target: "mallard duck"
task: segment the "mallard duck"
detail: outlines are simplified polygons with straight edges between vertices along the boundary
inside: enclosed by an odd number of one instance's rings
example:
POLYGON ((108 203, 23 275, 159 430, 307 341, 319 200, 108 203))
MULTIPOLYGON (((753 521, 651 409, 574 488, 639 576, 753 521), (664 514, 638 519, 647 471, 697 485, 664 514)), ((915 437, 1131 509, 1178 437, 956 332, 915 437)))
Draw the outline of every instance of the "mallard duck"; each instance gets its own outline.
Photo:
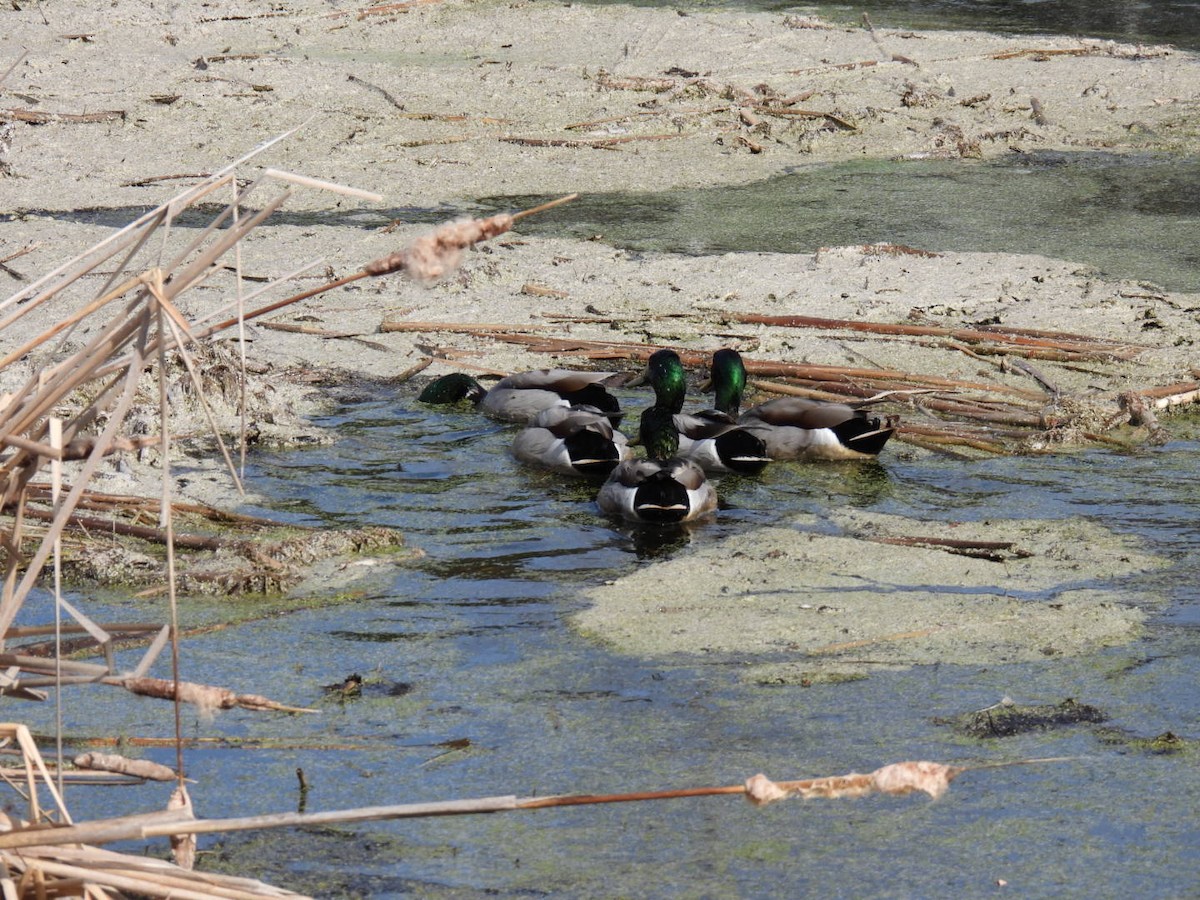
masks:
POLYGON ((742 425, 762 439, 772 460, 804 458, 822 459, 853 459, 877 456, 894 432, 894 427, 889 423, 846 405, 791 397, 772 400, 748 410, 739 420, 742 425))
POLYGON ((543 369, 506 376, 490 389, 485 389, 473 377, 460 373, 453 373, 432 381, 419 396, 418 400, 425 403, 446 404, 468 399, 491 417, 507 421, 529 424, 541 410, 559 406, 587 405, 598 409, 616 424, 622 416, 618 400, 608 392, 605 386, 620 378, 620 374, 556 369, 543 369))
POLYGON ((770 460, 762 440, 738 424, 733 416, 719 409, 707 410, 689 414, 682 413, 686 388, 686 374, 678 354, 670 350, 659 350, 650 357, 644 379, 650 382, 656 393, 656 406, 672 410, 679 443, 678 455, 696 462, 708 473, 736 472, 746 474, 755 474, 763 469, 770 460))
POLYGON ((614 469, 600 490, 596 501, 602 512, 631 521, 663 525, 685 522, 707 515, 716 510, 717 500, 715 489, 707 480, 702 468, 694 461, 676 456, 679 437, 674 425, 673 411, 653 405, 642 413, 640 438, 650 458, 626 460, 614 469))
MULTIPOLYGON (((788 397, 768 401, 749 410, 736 419, 744 428, 761 438, 771 459, 780 460, 803 458, 832 459, 849 459, 876 456, 894 432, 892 423, 843 404, 788 397)), ((714 354, 710 382, 716 395, 715 404, 719 410, 737 416, 746 382, 745 365, 736 350, 724 349, 714 354)))
POLYGON ((512 447, 512 454, 522 462, 543 466, 564 474, 595 476, 604 476, 630 455, 627 438, 614 428, 608 416, 595 407, 582 405, 569 407, 554 406, 540 412, 531 423, 517 434, 512 447))

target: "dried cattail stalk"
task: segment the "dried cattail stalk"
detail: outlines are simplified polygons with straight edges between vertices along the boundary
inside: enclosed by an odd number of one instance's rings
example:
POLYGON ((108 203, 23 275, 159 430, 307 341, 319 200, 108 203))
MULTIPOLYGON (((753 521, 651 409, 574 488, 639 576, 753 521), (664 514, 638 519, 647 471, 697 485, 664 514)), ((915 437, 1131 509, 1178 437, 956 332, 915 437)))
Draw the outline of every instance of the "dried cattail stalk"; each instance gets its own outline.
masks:
POLYGON ((73 761, 74 765, 81 769, 97 770, 124 774, 155 781, 173 781, 176 777, 175 771, 169 767, 146 759, 132 759, 121 755, 95 752, 88 752, 76 756, 73 761))
POLYGON ((176 693, 176 682, 164 679, 144 677, 130 677, 121 679, 105 679, 106 683, 113 683, 139 695, 171 700, 178 699, 196 706, 202 714, 211 716, 217 710, 238 707, 256 710, 267 710, 291 712, 318 712, 314 709, 287 706, 258 695, 237 693, 225 688, 180 681, 176 693))
POLYGON ((888 765, 867 774, 856 773, 797 781, 776 783, 759 774, 748 779, 745 785, 746 797, 756 805, 762 805, 794 795, 807 799, 816 798, 843 798, 864 796, 873 793, 900 795, 921 791, 936 799, 946 792, 951 781, 967 768, 927 761, 907 761, 888 765))
POLYGON ((407 248, 368 263, 363 269, 368 275, 377 276, 403 270, 413 279, 426 283, 434 281, 453 271, 461 262, 463 251, 482 241, 490 239, 511 229, 515 220, 513 216, 505 213, 483 219, 469 219, 450 222, 431 233, 417 238, 407 248))
MULTIPOLYGON (((176 865, 185 870, 192 870, 194 866, 197 842, 195 834, 188 833, 170 835, 170 842, 172 853, 172 857, 176 865)), ((167 810, 183 810, 192 817, 192 804, 186 788, 183 784, 179 784, 172 793, 167 804, 167 810)))

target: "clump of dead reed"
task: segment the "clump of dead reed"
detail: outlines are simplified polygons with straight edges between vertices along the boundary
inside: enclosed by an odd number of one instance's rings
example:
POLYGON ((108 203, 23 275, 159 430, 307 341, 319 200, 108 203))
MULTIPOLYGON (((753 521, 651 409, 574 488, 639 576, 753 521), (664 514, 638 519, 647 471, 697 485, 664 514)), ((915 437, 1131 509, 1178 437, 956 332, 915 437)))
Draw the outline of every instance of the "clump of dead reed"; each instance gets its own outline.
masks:
MULTIPOLYGON (((174 702, 177 764, 171 776, 184 786, 180 704, 189 704, 204 716, 226 708, 293 713, 316 712, 256 694, 186 681, 180 675, 176 548, 237 549, 260 566, 263 584, 283 585, 289 560, 298 562, 342 549, 396 544, 367 530, 341 538, 245 541, 175 530, 183 506, 172 499, 172 378, 183 380, 234 483, 240 488, 239 467, 209 401, 214 387, 241 406, 241 454, 246 450, 245 348, 240 346, 238 365, 214 382, 204 360, 205 339, 275 310, 362 278, 400 272, 425 283, 453 271, 467 248, 509 230, 525 213, 453 222, 348 276, 250 310, 248 303, 315 266, 316 262, 247 291, 241 267, 240 243, 302 187, 363 199, 383 199, 367 192, 268 168, 244 185, 240 173, 251 159, 288 135, 280 135, 196 184, 0 303, 0 334, 12 334, 35 310, 55 323, 27 339, 5 340, 0 375, 25 367, 24 381, 0 397, 0 544, 4 552, 0 608, 0 695, 35 700, 47 700, 44 688, 55 686, 56 703, 67 685, 103 685, 174 702), (70 529, 118 533, 161 544, 166 558, 158 577, 167 601, 163 623, 101 624, 62 596, 63 542, 70 529), (156 499, 112 497, 92 490, 91 482, 106 459, 123 452, 155 452, 162 469, 162 491, 156 499), (22 638, 50 636, 14 626, 15 618, 49 570, 55 607, 52 645, 18 643, 22 638), (175 226, 177 218, 224 194, 228 201, 199 233, 175 226), (216 287, 222 278, 232 280, 217 307, 189 316, 198 287, 216 287), (130 668, 118 665, 116 644, 131 637, 149 646, 130 668), (96 663, 63 658, 64 637, 71 633, 74 648, 93 647, 102 659, 96 663), (152 677, 151 669, 169 648, 170 678, 152 677), (139 428, 130 425, 135 406, 139 411, 139 428), (100 289, 84 293, 99 278, 100 289)), ((0 862, 43 895, 51 881, 61 896, 68 881, 100 897, 105 887, 151 896, 194 897, 295 896, 249 881, 214 879, 94 850, 38 849, 46 822, 69 826, 72 822, 25 726, 11 724, 0 731, 20 743, 30 795, 39 780, 54 792, 55 809, 31 808, 27 823, 0 822, 0 862)), ((128 762, 91 756, 76 762, 132 778, 160 777, 128 762)), ((192 817, 190 801, 180 792, 167 814, 152 814, 147 821, 178 822, 192 817)), ((190 832, 166 831, 173 836, 177 860, 190 864, 190 832)), ((99 840, 125 826, 113 820, 84 827, 99 840)), ((56 769, 60 785, 65 771, 60 734, 56 769)), ((223 589, 239 586, 217 579, 223 589)))

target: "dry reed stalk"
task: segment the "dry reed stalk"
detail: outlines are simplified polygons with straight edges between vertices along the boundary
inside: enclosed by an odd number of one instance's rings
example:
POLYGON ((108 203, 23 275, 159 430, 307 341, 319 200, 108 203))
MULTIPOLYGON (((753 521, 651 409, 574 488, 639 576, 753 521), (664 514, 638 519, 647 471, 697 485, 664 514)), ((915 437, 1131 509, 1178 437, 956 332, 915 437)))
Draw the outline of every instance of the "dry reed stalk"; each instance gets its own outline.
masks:
POLYGON ((1031 335, 1012 330, 964 328, 858 321, 805 316, 775 316, 751 314, 740 314, 732 317, 734 321, 745 324, 758 324, 782 327, 848 330, 887 335, 948 337, 966 343, 996 343, 1011 345, 1010 353, 1027 348, 1056 350, 1076 354, 1079 358, 1096 359, 1113 358, 1123 360, 1130 360, 1147 348, 1132 343, 1090 338, 1082 335, 1066 335, 1054 338, 1031 335))
MULTIPOLYGON (((56 632, 55 626, 47 625, 45 626, 26 626, 10 628, 4 635, 5 640, 9 640, 50 635, 56 632)), ((160 630, 161 626, 156 624, 142 623, 112 623, 105 626, 105 630, 113 635, 124 634, 138 634, 160 630)), ((59 630, 64 634, 77 634, 87 631, 83 626, 63 624, 59 630)))
MULTIPOLYGON (((196 820, 144 817, 120 822, 106 829, 102 821, 85 839, 93 843, 189 833, 197 834, 452 815, 466 815, 575 806, 682 799, 705 796, 744 795, 757 804, 796 795, 807 799, 856 797, 873 792, 901 795, 922 791, 937 799, 957 775, 977 769, 1055 761, 1059 759, 1039 759, 966 767, 923 761, 893 763, 869 773, 823 777, 770 783, 761 775, 752 776, 744 784, 607 794, 561 795, 520 799, 512 795, 463 800, 405 804, 311 813, 283 813, 226 819, 196 820)), ((80 841, 92 823, 70 829, 41 830, 46 845, 80 841)), ((35 833, 8 834, 0 834, 0 848, 12 845, 34 845, 35 833)))
MULTIPOLYGON (((209 194, 232 183, 237 168, 298 131, 306 122, 263 142, 217 172, 209 179, 184 191, 140 217, 81 254, 63 264, 0 303, 0 310, 22 302, 25 308, 17 312, 23 316, 41 303, 47 301, 78 280, 82 276, 132 244, 137 246, 125 260, 126 266, 136 249, 146 243, 158 224, 177 211, 197 203, 209 194)), ((125 269, 123 264, 115 270, 112 278, 125 269)), ((9 323, 7 319, 0 323, 0 332, 9 323)))
POLYGON ((955 452, 949 448, 953 446, 967 447, 996 455, 1009 455, 1012 451, 1001 443, 977 438, 970 438, 948 433, 941 436, 919 436, 906 432, 902 426, 893 439, 932 452, 963 460, 970 460, 972 456, 955 452))
POLYGON ((464 250, 510 229, 522 218, 544 211, 575 199, 578 194, 571 194, 514 214, 501 214, 485 219, 474 219, 448 223, 431 233, 415 239, 407 248, 368 263, 358 272, 212 325, 199 332, 198 337, 205 337, 244 321, 256 318, 297 302, 367 277, 374 277, 402 271, 419 281, 429 281, 445 275, 457 265, 464 250))
POLYGON ((1154 409, 1167 409, 1174 406, 1194 403, 1200 400, 1200 382, 1193 381, 1168 385, 1155 388, 1144 389, 1137 392, 1147 400, 1154 409))
MULTIPOLYGON (((148 321, 143 320, 121 395, 112 410, 111 417, 98 439, 97 447, 84 463, 76 482, 52 520, 46 536, 26 565, 24 575, 14 589, 10 591, 7 577, 3 599, 0 603, 0 634, 8 629, 21 603, 28 594, 72 513, 75 503, 105 455, 105 448, 124 421, 133 400, 143 357, 142 353, 146 340, 148 321)), ((36 468, 36 464, 22 471, 17 480, 21 486, 28 482, 36 468)), ((19 565, 19 559, 11 555, 8 561, 9 574, 19 565)))
POLYGON ((4 108, 0 110, 0 121, 17 121, 33 124, 66 123, 96 123, 117 120, 124 120, 127 113, 123 110, 109 110, 78 114, 45 112, 23 109, 4 108))
MULTIPOLYGON (((331 190, 365 199, 377 199, 374 195, 276 170, 265 170, 171 260, 132 277, 124 274, 155 233, 169 226, 178 213, 220 188, 233 185, 236 166, 288 136, 289 132, 259 146, 203 183, 189 189, 0 304, 0 311, 16 306, 0 324, 0 329, 54 298, 102 263, 120 254, 120 261, 96 297, 0 361, 6 365, 65 335, 82 322, 117 301, 124 304, 78 352, 42 370, 0 408, 0 442, 15 450, 0 457, 0 504, 13 512, 13 526, 0 537, 8 553, 0 612, 0 633, 6 631, 53 546, 70 524, 126 531, 144 538, 163 539, 173 548, 169 498, 161 506, 168 525, 164 530, 94 520, 76 513, 90 476, 104 455, 145 445, 119 434, 146 360, 158 355, 161 390, 164 349, 178 351, 235 482, 238 476, 205 399, 187 343, 246 319, 246 315, 199 330, 180 313, 175 299, 221 270, 218 261, 288 198, 287 189, 265 202, 253 216, 239 218, 238 208, 252 190, 268 181, 331 190), (25 490, 45 461, 69 457, 83 458, 82 470, 62 503, 48 513, 25 506, 25 490), (95 383, 91 403, 65 425, 65 449, 46 443, 44 418, 72 392, 95 383), (21 546, 27 514, 49 521, 37 548, 21 571, 21 546), (108 420, 98 436, 85 438, 82 432, 104 418, 108 420)), ((518 219, 569 198, 530 211, 445 226, 395 255, 370 263, 359 277, 403 270, 414 277, 427 278, 446 272, 464 248, 510 228, 518 219)), ((301 297, 292 297, 270 308, 278 308, 301 297)), ((213 546, 209 540, 199 538, 199 546, 213 546)))
MULTIPOLYGON (((165 529, 148 526, 141 526, 110 519, 72 514, 64 522, 64 528, 68 526, 84 533, 110 533, 133 537, 146 541, 164 545, 168 543, 168 536, 165 529)), ((195 550, 216 550, 235 545, 238 541, 226 538, 184 533, 175 533, 172 538, 177 546, 195 550)), ((29 518, 47 521, 54 521, 57 515, 51 510, 43 510, 27 507, 25 513, 29 518)))
MULTIPOLYGON (((287 524, 265 517, 227 511, 200 503, 172 501, 172 508, 176 513, 193 515, 221 524, 258 527, 274 529, 283 527, 304 531, 310 530, 309 526, 287 524)), ((85 489, 76 508, 129 511, 156 512, 160 506, 160 500, 131 495, 113 494, 85 489)), ((44 498, 48 492, 48 486, 38 483, 31 483, 27 488, 27 494, 30 499, 44 498)))
POLYGON ((44 785, 54 801, 54 814, 62 822, 70 825, 72 821, 61 794, 47 769, 27 727, 17 723, 0 723, 0 739, 14 742, 21 753, 24 765, 25 783, 29 786, 28 801, 28 821, 36 823, 49 818, 41 806, 36 786, 40 783, 44 785))
MULTIPOLYGON (((59 846, 52 848, 35 847, 23 849, 19 857, 37 865, 41 860, 50 859, 58 863, 70 863, 120 873, 128 877, 138 879, 149 889, 147 896, 164 896, 161 892, 173 887, 190 891, 199 891, 209 900, 224 898, 231 900, 264 900, 268 898, 297 898, 301 896, 251 879, 212 873, 197 873, 184 870, 164 860, 122 854, 91 846, 77 848, 59 846)), ((168 892, 165 896, 179 896, 168 892)))
POLYGON ((873 386, 882 391, 911 391, 925 389, 937 389, 952 393, 970 391, 1007 396, 1041 404, 1046 400, 1043 393, 997 382, 980 382, 893 370, 780 363, 763 366, 762 371, 750 363, 746 368, 754 374, 767 374, 782 378, 830 384, 851 380, 873 386))
POLYGON ((392 14, 400 12, 406 12, 414 8, 442 2, 442 0, 404 0, 404 2, 388 3, 360 9, 357 14, 357 20, 362 20, 371 16, 392 14))
POLYGON ((1006 60, 1018 58, 1029 57, 1036 59, 1048 58, 1056 56, 1078 56, 1097 55, 1104 52, 1099 46, 1094 47, 1058 48, 1043 49, 1031 48, 1009 51, 992 54, 989 58, 997 60, 1006 60))
MULTIPOLYGON (((102 771, 74 770, 57 771, 53 766, 48 766, 48 770, 57 783, 102 786, 142 785, 146 782, 143 778, 102 771)), ((0 767, 0 780, 12 784, 19 782, 24 785, 25 780, 24 769, 0 767)))

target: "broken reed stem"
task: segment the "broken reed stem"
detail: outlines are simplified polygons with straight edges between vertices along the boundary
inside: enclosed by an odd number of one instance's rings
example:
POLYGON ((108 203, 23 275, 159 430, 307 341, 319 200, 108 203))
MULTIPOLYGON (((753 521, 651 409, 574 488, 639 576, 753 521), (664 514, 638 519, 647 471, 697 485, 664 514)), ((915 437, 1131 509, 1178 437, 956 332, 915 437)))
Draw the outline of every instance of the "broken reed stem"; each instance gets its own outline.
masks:
MULTIPOLYGON (((170 539, 167 530, 149 526, 141 526, 115 520, 71 514, 66 517, 64 527, 69 526, 83 532, 117 534, 138 538, 149 542, 166 545, 170 539)), ((177 546, 198 550, 216 550, 234 545, 238 542, 223 538, 183 533, 177 533, 172 536, 177 546)), ((43 521, 54 521, 56 514, 53 510, 44 510, 26 507, 25 512, 26 517, 43 521)))
POLYGON ((514 223, 528 216, 536 214, 559 206, 578 198, 579 193, 573 193, 544 203, 526 210, 515 213, 511 217, 514 223))
POLYGON ((1016 329, 994 330, 857 321, 806 316, 776 316, 752 314, 741 314, 730 317, 739 323, 798 328, 816 328, 836 330, 848 330, 887 335, 948 337, 967 343, 999 343, 1011 345, 1015 348, 1029 348, 1054 350, 1082 358, 1111 358, 1130 360, 1147 348, 1130 343, 1091 338, 1081 335, 1063 334, 1053 337, 1025 334, 1016 329))
POLYGON ((738 785, 594 795, 561 795, 522 799, 509 795, 463 800, 380 806, 312 813, 283 813, 235 818, 200 820, 190 818, 190 812, 168 811, 58 828, 18 829, 0 833, 0 850, 22 847, 105 842, 187 834, 242 831, 435 816, 466 815, 559 807, 691 798, 701 796, 744 795, 759 805, 789 796, 837 798, 854 797, 873 792, 900 795, 921 791, 937 798, 960 773, 981 768, 1063 761, 1059 758, 1025 760, 968 767, 919 761, 890 764, 871 772, 772 783, 759 774, 738 785))
POLYGON ((555 795, 518 801, 517 809, 532 809, 627 802, 633 802, 737 794, 744 794, 746 790, 744 784, 730 786, 706 787, 669 790, 596 795, 555 795))
POLYGON ((364 278, 404 271, 417 278, 427 277, 423 266, 429 262, 427 251, 443 257, 509 230, 515 222, 525 217, 550 209, 577 198, 578 194, 574 193, 514 214, 502 214, 485 219, 473 219, 463 223, 450 223, 417 240, 406 249, 370 262, 357 272, 225 320, 200 331, 197 336, 204 337, 226 329, 336 288, 344 286, 364 278), (464 228, 474 224, 474 231, 464 228))

